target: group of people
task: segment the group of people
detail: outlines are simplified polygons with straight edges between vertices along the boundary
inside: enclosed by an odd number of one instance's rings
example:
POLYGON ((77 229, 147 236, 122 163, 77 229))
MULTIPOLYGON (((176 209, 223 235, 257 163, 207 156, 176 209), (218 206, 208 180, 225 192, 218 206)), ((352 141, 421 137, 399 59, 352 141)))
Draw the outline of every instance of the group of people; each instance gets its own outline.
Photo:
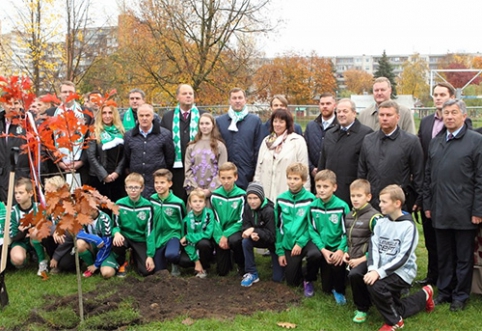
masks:
MULTIPOLYGON (((216 274, 225 277, 235 266, 242 277, 241 285, 248 287, 259 281, 253 248, 266 248, 272 257, 273 281, 285 281, 292 286, 303 285, 306 297, 314 296, 314 283, 321 268, 322 292, 332 294, 337 304, 344 304, 347 269, 357 310, 353 320, 359 324, 365 321, 372 302, 386 320, 381 330, 393 330, 403 326, 403 319, 421 310, 433 311, 434 305, 449 302, 451 311, 463 310, 469 297, 471 287, 474 241, 478 225, 482 220, 482 203, 476 198, 482 191, 482 135, 472 130, 464 102, 455 99, 455 89, 448 83, 438 83, 432 90, 436 112, 422 120, 417 138, 412 112, 390 99, 391 87, 388 79, 381 77, 373 81, 374 105, 358 113, 351 99, 336 100, 330 92, 322 94, 319 101, 320 115, 306 126, 304 134, 294 121, 285 96, 275 95, 270 102, 271 116, 266 123, 246 109, 246 93, 238 87, 230 91, 228 112, 216 118, 196 107, 194 91, 190 85, 180 84, 176 92, 178 106, 160 118, 146 101, 144 91, 135 88, 129 92, 129 109, 121 116, 115 107, 103 105, 93 110, 93 118, 85 114, 78 103, 68 98, 76 89, 71 82, 62 82, 60 95, 63 105, 46 110, 47 117, 72 110, 95 130, 81 139, 89 147, 67 155, 58 163, 59 169, 46 168, 45 189, 55 190, 64 183, 59 175, 74 169, 84 184, 89 183, 118 204, 120 211, 113 219, 101 210, 91 217, 95 221, 78 234, 79 254, 87 266, 84 276, 89 277, 99 270, 104 277, 124 276, 129 262, 125 254, 129 248, 134 269, 143 276, 170 267, 172 275, 180 275, 180 268, 194 266, 197 277, 206 278, 212 263, 216 262, 216 274), (421 213, 429 260, 427 277, 421 281, 422 289, 413 295, 400 300, 400 292, 411 285, 416 275, 415 250, 418 240, 418 233, 410 212, 421 213), (432 284, 438 287, 438 295, 434 300, 432 284)), ((45 250, 50 257, 50 271, 73 268, 69 247, 73 244, 68 235, 58 236, 53 228, 51 236, 41 241, 18 225, 18 220, 36 206, 32 201, 33 188, 29 180, 18 179, 15 190, 15 220, 9 233, 13 240, 9 256, 16 267, 24 265, 28 251, 35 251, 39 262, 39 275, 48 268, 45 250)), ((8 152, 15 140, 0 138, 0 163, 2 184, 8 171, 8 152)), ((0 115, 1 133, 22 133, 4 115, 17 106, 11 102, 0 115)), ((28 177, 28 167, 17 167, 18 177, 28 177)), ((3 184, 1 200, 5 201, 7 187, 3 184)))

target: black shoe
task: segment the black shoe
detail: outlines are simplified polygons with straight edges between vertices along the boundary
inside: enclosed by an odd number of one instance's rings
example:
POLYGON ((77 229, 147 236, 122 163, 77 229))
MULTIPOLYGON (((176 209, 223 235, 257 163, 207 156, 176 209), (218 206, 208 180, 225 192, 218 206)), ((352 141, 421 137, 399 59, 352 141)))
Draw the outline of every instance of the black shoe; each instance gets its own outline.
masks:
POLYGON ((426 279, 419 280, 415 282, 417 284, 423 287, 423 286, 432 285, 436 285, 436 283, 432 278, 428 277, 424 278, 426 279))
POLYGON ((451 303, 450 307, 450 311, 455 312, 461 310, 463 310, 465 307, 465 303, 457 300, 455 300, 451 303))
POLYGON ((450 303, 452 301, 451 298, 444 297, 440 296, 438 296, 434 299, 434 303, 436 306, 442 304, 446 303, 450 303))

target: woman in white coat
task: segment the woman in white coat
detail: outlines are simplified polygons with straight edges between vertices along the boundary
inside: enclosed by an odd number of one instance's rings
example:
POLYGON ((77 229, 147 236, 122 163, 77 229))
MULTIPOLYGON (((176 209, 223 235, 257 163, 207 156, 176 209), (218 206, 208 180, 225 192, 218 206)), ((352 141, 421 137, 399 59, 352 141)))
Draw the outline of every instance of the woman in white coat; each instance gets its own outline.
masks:
MULTIPOLYGON (((279 195, 288 190, 286 175, 286 167, 295 162, 300 162, 308 166, 308 157, 307 146, 304 138, 294 132, 294 123, 292 115, 287 109, 287 102, 285 98, 281 96, 275 96, 272 104, 279 103, 286 105, 285 108, 279 108, 275 110, 271 116, 271 124, 270 133, 263 141, 259 151, 254 181, 262 183, 266 197, 274 202, 279 195)), ((310 190, 310 183, 308 180, 304 185, 307 190, 310 190)))

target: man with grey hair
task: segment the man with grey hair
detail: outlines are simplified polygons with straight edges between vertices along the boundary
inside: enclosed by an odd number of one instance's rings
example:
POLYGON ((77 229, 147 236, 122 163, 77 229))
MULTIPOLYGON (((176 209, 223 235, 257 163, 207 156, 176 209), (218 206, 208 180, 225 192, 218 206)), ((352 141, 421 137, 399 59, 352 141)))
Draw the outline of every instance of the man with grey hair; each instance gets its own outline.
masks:
POLYGON ((423 204, 425 216, 432 219, 432 224, 435 230, 438 256, 438 278, 437 282, 438 296, 435 300, 435 304, 450 302, 450 311, 463 310, 470 295, 473 269, 474 240, 478 226, 482 221, 482 158, 482 135, 470 130, 465 122, 467 116, 465 102, 452 99, 445 102, 442 108, 443 121, 447 131, 433 138, 429 146, 425 176, 423 196, 423 204))
MULTIPOLYGON (((392 89, 390 81, 385 77, 379 77, 375 79, 373 86, 373 96, 376 103, 366 108, 360 112, 358 118, 361 123, 372 128, 375 131, 380 129, 380 126, 378 114, 380 105, 382 102, 390 100, 392 89)), ((414 119, 411 110, 404 106, 399 105, 399 111, 400 119, 398 124, 401 129, 412 134, 416 134, 414 119)))
POLYGON ((347 98, 338 101, 336 108, 336 113, 338 124, 333 130, 327 131, 323 143, 317 170, 329 169, 335 172, 337 179, 337 188, 336 195, 351 206, 350 193, 350 185, 357 177, 357 172, 359 156, 363 140, 365 136, 374 130, 360 123, 356 118, 357 113, 355 103, 351 100, 347 98))
POLYGON ((174 162, 174 146, 171 133, 170 131, 160 126, 159 122, 154 120, 154 110, 152 105, 144 103, 137 110, 138 124, 131 130, 127 132, 124 137, 124 151, 128 172, 135 172, 140 174, 144 177, 145 183, 145 187, 142 193, 144 197, 148 198, 155 192, 154 188, 153 173, 157 170, 163 168, 171 168, 174 162))
POLYGON ((379 106, 378 114, 380 126, 380 130, 367 135, 364 139, 360 153, 358 168, 358 177, 366 179, 370 182, 372 190, 372 206, 377 209, 379 208, 379 192, 388 185, 395 184, 401 186, 407 198, 405 203, 404 210, 411 212, 420 206, 422 197, 423 173, 423 154, 419 139, 414 135, 403 130, 398 125, 400 117, 398 104, 390 99, 381 103, 379 106), (416 200, 410 203, 412 193, 416 200))

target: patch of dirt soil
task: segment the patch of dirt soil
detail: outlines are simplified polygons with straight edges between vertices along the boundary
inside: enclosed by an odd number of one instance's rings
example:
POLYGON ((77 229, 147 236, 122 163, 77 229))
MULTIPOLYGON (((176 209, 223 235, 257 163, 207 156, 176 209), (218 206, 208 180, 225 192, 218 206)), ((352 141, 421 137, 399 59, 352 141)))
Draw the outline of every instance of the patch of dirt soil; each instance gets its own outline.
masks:
MULTIPOLYGON (((172 277, 168 271, 162 271, 140 280, 134 277, 127 277, 124 282, 114 285, 108 283, 110 282, 101 283, 95 291, 84 293, 84 309, 86 318, 117 309, 119 303, 128 298, 132 303, 132 307, 140 312, 141 318, 140 323, 170 319, 185 315, 192 319, 209 318, 231 318, 239 314, 249 315, 259 311, 281 311, 300 301, 300 294, 283 284, 275 283, 268 280, 259 282, 248 288, 240 287, 240 277, 216 277, 204 279, 193 277, 172 277)), ((49 312, 77 302, 77 295, 57 299, 54 303, 42 308, 49 312)), ((76 304, 71 307, 77 310, 76 304)))

